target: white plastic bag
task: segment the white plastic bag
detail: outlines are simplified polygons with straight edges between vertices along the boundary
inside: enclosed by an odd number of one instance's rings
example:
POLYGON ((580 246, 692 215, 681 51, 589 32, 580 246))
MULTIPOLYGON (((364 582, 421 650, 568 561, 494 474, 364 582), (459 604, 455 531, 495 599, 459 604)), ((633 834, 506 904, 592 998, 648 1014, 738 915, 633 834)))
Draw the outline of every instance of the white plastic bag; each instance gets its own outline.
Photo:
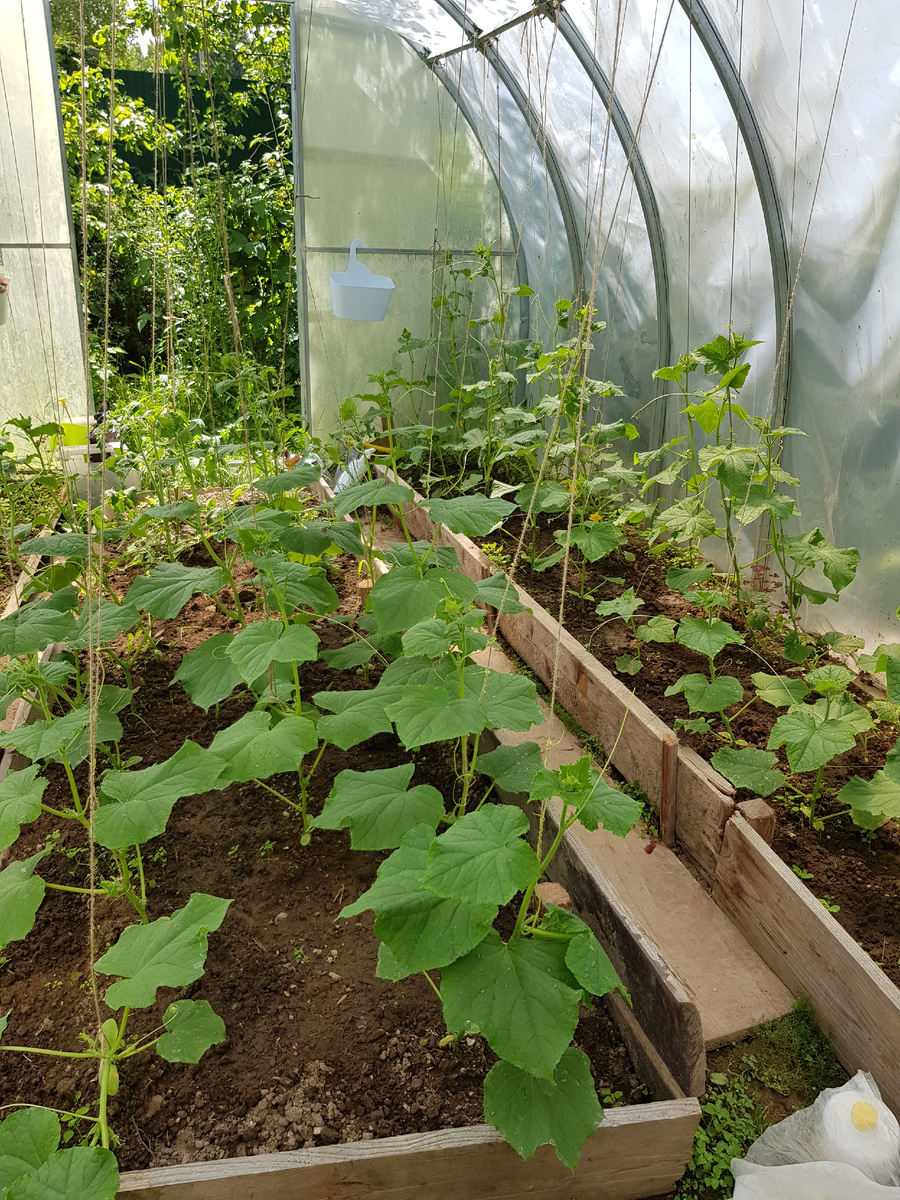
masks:
POLYGON ((766 1166, 776 1166, 827 1161, 848 1164, 875 1182, 884 1185, 900 1185, 900 1127, 895 1116, 883 1101, 876 1084, 868 1073, 861 1071, 840 1088, 825 1089, 811 1106, 796 1113, 768 1129, 749 1149, 745 1157, 748 1163, 766 1166))
POLYGON ((875 1183, 856 1168, 842 1163, 824 1162, 812 1162, 796 1165, 762 1166, 737 1158, 731 1163, 736 1182, 733 1200, 900 1200, 900 1188, 875 1183))
POLYGON ((346 466, 339 474, 335 483, 333 491, 336 496, 367 477, 368 469, 368 461, 376 452, 372 449, 368 449, 362 454, 351 452, 348 458, 346 466))

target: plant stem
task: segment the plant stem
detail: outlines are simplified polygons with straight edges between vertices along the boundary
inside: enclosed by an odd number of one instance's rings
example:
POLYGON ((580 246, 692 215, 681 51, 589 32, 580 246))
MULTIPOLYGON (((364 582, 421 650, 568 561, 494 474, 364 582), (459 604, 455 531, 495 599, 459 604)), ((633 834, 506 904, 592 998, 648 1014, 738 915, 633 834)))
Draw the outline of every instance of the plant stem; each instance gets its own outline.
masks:
POLYGON ((84 827, 85 829, 89 829, 89 822, 85 815, 72 769, 69 763, 67 754, 63 750, 61 753, 61 760, 65 770, 75 805, 76 817, 84 827))
POLYGON ((822 764, 818 770, 809 807, 809 822, 812 827, 815 817, 815 808, 820 792, 821 783, 826 764, 822 764))
POLYGON ((96 1057, 94 1053, 90 1051, 80 1052, 70 1052, 34 1047, 1 1044, 0 1051, 24 1052, 23 1053, 44 1055, 74 1059, 80 1059, 96 1057))
POLYGON ((431 978, 427 971, 423 971, 422 973, 434 991, 437 996, 439 1000, 442 1000, 441 992, 437 986, 431 978))

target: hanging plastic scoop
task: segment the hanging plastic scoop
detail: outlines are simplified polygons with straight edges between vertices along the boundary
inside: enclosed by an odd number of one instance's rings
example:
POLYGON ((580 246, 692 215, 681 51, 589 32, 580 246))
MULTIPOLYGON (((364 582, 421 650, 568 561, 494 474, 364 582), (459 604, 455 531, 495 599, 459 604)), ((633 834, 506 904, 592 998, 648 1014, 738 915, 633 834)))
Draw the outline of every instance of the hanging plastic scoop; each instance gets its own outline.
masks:
POLYGON ((343 319, 365 321, 381 321, 385 319, 395 283, 388 277, 374 274, 368 266, 356 260, 357 248, 366 248, 366 242, 356 238, 351 244, 348 270, 342 272, 330 273, 330 281, 334 316, 343 319))

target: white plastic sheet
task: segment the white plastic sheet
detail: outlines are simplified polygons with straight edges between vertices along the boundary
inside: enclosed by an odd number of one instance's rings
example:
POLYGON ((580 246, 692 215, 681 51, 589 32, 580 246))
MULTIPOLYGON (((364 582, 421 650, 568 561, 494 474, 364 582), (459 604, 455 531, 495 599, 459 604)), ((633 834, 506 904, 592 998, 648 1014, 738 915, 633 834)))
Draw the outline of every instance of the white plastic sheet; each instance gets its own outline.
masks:
MULTIPOLYGON (((900 253, 900 125, 897 120, 900 79, 895 0, 824 0, 796 5, 764 0, 565 0, 565 13, 574 21, 612 85, 637 139, 659 209, 667 257, 665 277, 654 279, 642 222, 622 208, 600 236, 611 238, 597 295, 608 322, 609 373, 637 397, 660 342, 653 318, 658 290, 673 334, 672 359, 733 323, 736 330, 762 340, 742 402, 755 413, 772 413, 780 400, 774 389, 777 342, 772 249, 758 185, 764 175, 776 197, 767 219, 783 226, 787 260, 780 270, 792 299, 792 382, 785 412, 774 415, 809 435, 788 440, 783 465, 799 478, 803 531, 819 526, 837 546, 857 545, 863 555, 858 577, 837 605, 811 609, 804 618, 810 627, 837 626, 877 642, 900 640, 900 523, 896 515, 900 476, 900 293, 894 285, 900 253), (736 71, 764 147, 754 163, 717 71, 724 64, 736 71), (719 62, 714 62, 690 22, 702 8, 710 15, 719 62)), ((620 145, 605 156, 594 99, 553 21, 545 16, 503 34, 495 44, 526 93, 529 108, 559 153, 590 266, 596 247, 598 179, 614 191, 631 168, 620 145)), ((558 209, 537 149, 484 56, 473 47, 439 66, 459 80, 488 159, 496 163, 529 264, 529 282, 542 298, 566 291, 565 248, 558 209)), ((343 4, 435 53, 465 42, 459 25, 436 0, 342 0, 343 4)), ((484 31, 531 9, 530 0, 458 0, 457 6, 484 31)), ((648 421, 660 437, 672 436, 678 423, 677 401, 668 401, 664 420, 648 421)), ((384 88, 394 86, 391 61, 378 59, 384 88)))
POLYGON ((745 1156, 747 1161, 764 1166, 776 1166, 817 1161, 843 1162, 859 1170, 881 1185, 900 1184, 900 1126, 895 1116, 881 1098, 880 1092, 871 1075, 861 1071, 839 1088, 824 1089, 812 1105, 769 1127, 752 1145, 745 1156))
POLYGON ((825 1089, 810 1106, 769 1127, 751 1146, 744 1158, 731 1161, 736 1183, 733 1200, 900 1200, 900 1134, 897 1119, 882 1099, 877 1085, 868 1073, 861 1071, 839 1088, 825 1089))
POLYGON ((854 1167, 842 1164, 816 1162, 797 1165, 774 1167, 760 1166, 740 1160, 733 1160, 732 1167, 736 1182, 733 1200, 900 1200, 900 1188, 876 1184, 854 1167))

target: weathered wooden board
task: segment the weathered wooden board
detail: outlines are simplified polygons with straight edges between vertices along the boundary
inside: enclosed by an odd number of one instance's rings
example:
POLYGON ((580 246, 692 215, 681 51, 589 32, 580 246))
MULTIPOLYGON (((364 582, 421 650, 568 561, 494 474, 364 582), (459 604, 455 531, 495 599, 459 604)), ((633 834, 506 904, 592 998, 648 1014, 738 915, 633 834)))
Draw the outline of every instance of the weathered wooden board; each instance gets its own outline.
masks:
POLYGON ((794 994, 805 993, 819 1022, 832 1038, 837 1055, 848 1070, 865 1069, 873 1074, 889 1106, 900 1113, 900 992, 753 829, 737 814, 727 824, 713 897, 738 926, 755 949, 794 994))
POLYGON ((681 744, 678 753, 678 771, 676 785, 675 828, 677 840, 693 864, 708 884, 713 882, 726 824, 734 812, 734 787, 691 748, 681 744))
POLYGON ((117 1200, 360 1200, 519 1200, 526 1195, 534 1200, 636 1200, 669 1192, 684 1172, 700 1113, 696 1099, 685 1099, 609 1110, 599 1130, 584 1146, 578 1168, 574 1173, 561 1166, 551 1147, 541 1147, 529 1161, 523 1161, 490 1126, 484 1126, 123 1174, 117 1200))
POLYGON ((646 842, 636 830, 620 839, 601 829, 579 832, 579 837, 626 908, 652 938, 670 969, 677 975, 699 1012, 706 1049, 735 1041, 760 1024, 787 1014, 793 1005, 793 995, 755 951, 745 937, 670 849, 658 843, 649 855, 646 842))
MULTIPOLYGON (((586 831, 576 826, 563 841, 549 871, 550 877, 564 885, 572 897, 574 909, 596 932, 628 988, 638 1021, 681 1089, 688 1095, 700 1095, 705 1087, 706 1058, 703 1025, 697 1005, 674 970, 622 900, 583 840, 586 831)), ((548 813, 547 837, 552 840, 558 829, 558 810, 552 805, 548 813)))
POLYGON ((632 1062, 639 1077, 655 1101, 684 1098, 684 1093, 656 1048, 641 1026, 629 1004, 618 989, 603 997, 603 1001, 629 1051, 632 1062))
POLYGON ((758 797, 740 802, 736 805, 736 810, 766 843, 771 846, 774 836, 776 823, 775 812, 766 801, 758 797))

